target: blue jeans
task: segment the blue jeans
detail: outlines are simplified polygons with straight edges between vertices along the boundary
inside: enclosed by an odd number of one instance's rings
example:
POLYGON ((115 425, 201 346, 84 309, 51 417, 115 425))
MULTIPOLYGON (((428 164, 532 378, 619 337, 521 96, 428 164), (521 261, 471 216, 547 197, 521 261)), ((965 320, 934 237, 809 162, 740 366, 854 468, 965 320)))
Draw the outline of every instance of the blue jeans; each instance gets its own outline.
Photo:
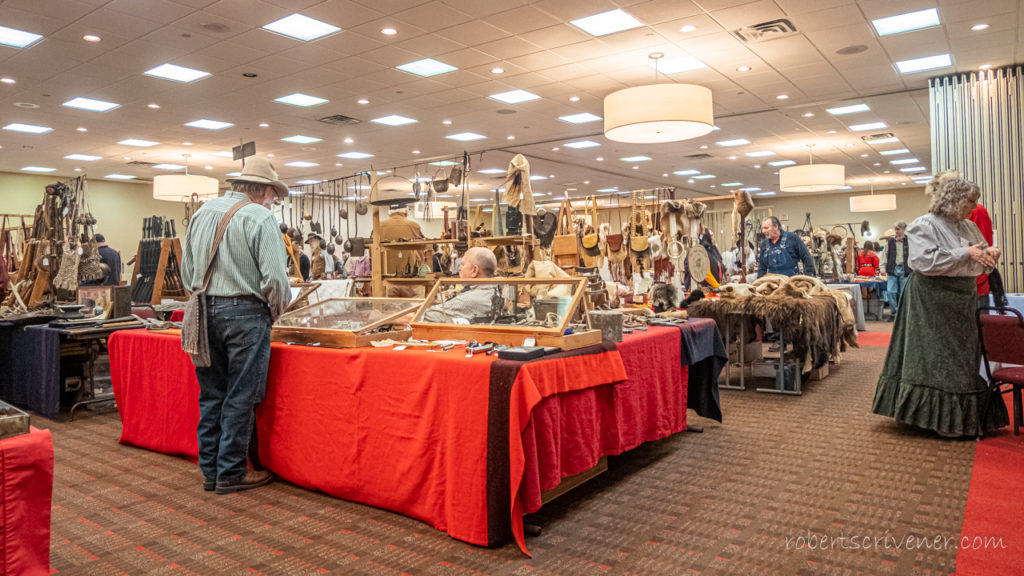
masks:
POLYGON ((896 265, 894 273, 889 275, 886 290, 886 294, 890 307, 890 314, 892 318, 895 318, 902 295, 908 279, 908 276, 904 274, 904 269, 903 265, 896 265))
POLYGON ((264 302, 252 298, 220 297, 209 296, 207 300, 207 331, 209 339, 211 366, 195 369, 200 388, 200 417, 198 427, 199 464, 205 478, 223 482, 233 482, 241 479, 247 473, 247 453, 254 423, 254 409, 264 398, 269 364, 271 319, 269 309, 264 302))

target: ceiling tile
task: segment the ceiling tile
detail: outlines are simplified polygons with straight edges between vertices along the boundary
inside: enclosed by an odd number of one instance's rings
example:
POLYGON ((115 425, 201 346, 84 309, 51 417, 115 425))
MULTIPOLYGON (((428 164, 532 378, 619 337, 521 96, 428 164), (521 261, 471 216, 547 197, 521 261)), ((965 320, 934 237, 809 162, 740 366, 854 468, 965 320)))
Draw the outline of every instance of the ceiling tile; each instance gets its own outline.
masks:
POLYGON ((501 12, 497 14, 483 18, 484 22, 488 23, 511 34, 519 34, 547 27, 561 23, 561 20, 532 6, 523 6, 501 12))
POLYGON ((511 36, 506 38, 477 45, 475 48, 483 52, 491 55, 499 59, 509 59, 537 52, 544 48, 515 36, 511 36))

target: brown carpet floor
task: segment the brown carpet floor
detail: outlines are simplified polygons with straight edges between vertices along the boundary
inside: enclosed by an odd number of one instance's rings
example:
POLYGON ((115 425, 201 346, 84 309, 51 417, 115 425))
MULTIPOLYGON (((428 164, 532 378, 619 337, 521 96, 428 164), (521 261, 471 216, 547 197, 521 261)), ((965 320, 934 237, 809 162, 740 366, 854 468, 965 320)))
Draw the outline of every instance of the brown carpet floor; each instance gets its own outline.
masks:
POLYGON ((525 558, 513 544, 491 550, 461 543, 414 519, 304 490, 282 482, 242 494, 219 496, 202 491, 199 470, 187 461, 117 444, 120 422, 113 411, 85 413, 74 423, 52 423, 37 417, 34 424, 53 430, 56 453, 51 562, 57 574, 92 575, 402 575, 476 574, 565 575, 932 575, 954 573, 955 548, 895 549, 907 534, 926 538, 959 536, 975 448, 974 441, 951 441, 895 426, 892 420, 869 414, 884 347, 849 351, 827 380, 806 385, 801 398, 723 390, 724 425, 693 419, 706 427, 704 433, 683 433, 611 459, 609 472, 549 505, 529 520, 544 527, 542 535, 527 539, 534 558, 525 558))

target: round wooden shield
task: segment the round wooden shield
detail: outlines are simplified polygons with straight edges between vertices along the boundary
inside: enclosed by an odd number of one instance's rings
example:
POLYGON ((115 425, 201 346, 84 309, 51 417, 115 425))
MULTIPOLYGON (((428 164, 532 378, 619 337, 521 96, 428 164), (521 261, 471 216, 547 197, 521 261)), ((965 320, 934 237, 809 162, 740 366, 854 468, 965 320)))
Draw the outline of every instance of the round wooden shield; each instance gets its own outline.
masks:
POLYGON ((710 261, 707 252, 703 246, 696 244, 690 248, 688 255, 688 269, 691 277, 694 281, 699 282, 703 281, 707 276, 710 270, 710 261))

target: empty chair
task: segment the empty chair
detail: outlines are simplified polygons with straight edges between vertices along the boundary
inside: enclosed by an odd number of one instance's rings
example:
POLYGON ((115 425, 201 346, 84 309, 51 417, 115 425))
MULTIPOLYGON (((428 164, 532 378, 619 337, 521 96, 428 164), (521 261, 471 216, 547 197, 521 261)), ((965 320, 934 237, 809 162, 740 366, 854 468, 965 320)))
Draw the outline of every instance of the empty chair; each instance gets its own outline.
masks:
MULTIPOLYGON (((1024 318, 1019 310, 1011 308, 999 308, 983 307, 978 310, 977 318, 980 344, 988 383, 989 390, 1000 393, 1013 392, 1013 417, 1014 435, 1019 435, 1019 430, 1024 414, 1022 403, 1022 389, 1024 389, 1024 318), (989 363, 994 362, 1016 366, 1001 366, 993 372, 989 363), (1007 385, 1011 387, 1004 390, 1007 385)), ((985 405, 992 398, 993 394, 988 394, 986 398, 985 405)), ((986 409, 981 416, 988 414, 986 409)))

